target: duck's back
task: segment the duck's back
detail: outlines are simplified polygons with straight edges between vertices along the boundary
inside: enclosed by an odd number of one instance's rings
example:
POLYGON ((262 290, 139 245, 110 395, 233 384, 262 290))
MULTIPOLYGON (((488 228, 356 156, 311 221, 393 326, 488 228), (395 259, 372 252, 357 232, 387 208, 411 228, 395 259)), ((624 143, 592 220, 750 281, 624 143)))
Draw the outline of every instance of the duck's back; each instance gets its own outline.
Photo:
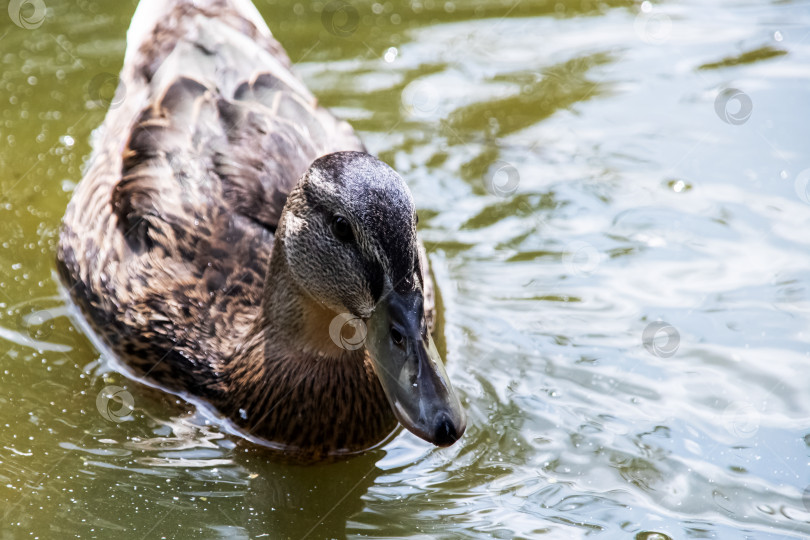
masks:
POLYGON ((273 234, 289 191, 315 158, 331 151, 363 149, 350 127, 318 107, 313 96, 291 72, 289 60, 248 0, 169 1, 142 0, 128 34, 128 46, 118 92, 96 137, 93 158, 67 209, 58 251, 59 266, 70 292, 98 333, 138 371, 170 387, 193 392, 216 391, 216 377, 211 376, 258 315, 273 234))

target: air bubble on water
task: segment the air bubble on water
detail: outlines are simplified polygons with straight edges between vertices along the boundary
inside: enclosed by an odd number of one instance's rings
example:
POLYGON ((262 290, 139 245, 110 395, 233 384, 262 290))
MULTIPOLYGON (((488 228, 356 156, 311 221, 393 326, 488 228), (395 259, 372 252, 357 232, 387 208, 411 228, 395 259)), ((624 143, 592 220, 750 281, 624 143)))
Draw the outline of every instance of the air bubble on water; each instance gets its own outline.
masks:
POLYGON ((389 47, 386 51, 384 55, 384 58, 385 62, 390 63, 394 62, 398 55, 398 49, 395 47, 389 47))
POLYGON ((650 13, 652 10, 652 5, 650 1, 645 0, 644 3, 643 1, 640 8, 643 13, 650 13))

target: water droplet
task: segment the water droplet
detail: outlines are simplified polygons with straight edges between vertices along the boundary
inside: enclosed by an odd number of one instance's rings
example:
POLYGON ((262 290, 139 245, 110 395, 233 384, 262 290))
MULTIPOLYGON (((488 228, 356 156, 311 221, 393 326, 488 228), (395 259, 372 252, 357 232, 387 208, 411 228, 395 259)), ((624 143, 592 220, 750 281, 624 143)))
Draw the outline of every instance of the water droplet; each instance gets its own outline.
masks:
POLYGON ((385 62, 390 63, 394 62, 398 55, 398 49, 394 47, 389 47, 386 51, 384 55, 384 58, 385 62))
POLYGON ((689 191, 692 189, 692 185, 683 180, 677 179, 671 179, 667 181, 667 186, 676 193, 680 193, 689 191))
POLYGON ((780 42, 783 40, 783 34, 779 31, 775 31, 773 36, 775 41, 780 42))

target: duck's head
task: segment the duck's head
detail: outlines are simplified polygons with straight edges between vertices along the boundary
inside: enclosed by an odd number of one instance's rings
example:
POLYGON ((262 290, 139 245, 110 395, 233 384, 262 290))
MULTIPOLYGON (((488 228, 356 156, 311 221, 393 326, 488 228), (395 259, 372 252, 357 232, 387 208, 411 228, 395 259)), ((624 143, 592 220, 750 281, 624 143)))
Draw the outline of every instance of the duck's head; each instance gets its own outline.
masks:
POLYGON ((410 431, 427 441, 440 446, 448 446, 460 438, 466 427, 466 416, 451 385, 428 329, 425 316, 423 281, 419 261, 414 203, 406 184, 394 170, 369 154, 358 152, 337 152, 317 159, 290 195, 281 219, 278 241, 282 243, 289 271, 297 285, 319 304, 338 316, 345 314, 363 321, 364 346, 396 417, 410 431))

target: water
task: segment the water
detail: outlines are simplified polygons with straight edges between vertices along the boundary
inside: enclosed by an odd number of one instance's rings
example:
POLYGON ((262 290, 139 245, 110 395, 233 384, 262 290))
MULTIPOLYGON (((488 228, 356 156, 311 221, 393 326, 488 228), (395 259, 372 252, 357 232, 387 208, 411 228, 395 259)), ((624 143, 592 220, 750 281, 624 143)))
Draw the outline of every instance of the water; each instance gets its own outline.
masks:
POLYGON ((0 402, 0 538, 375 537, 722 538, 800 538, 810 536, 810 236, 809 2, 546 2, 542 0, 355 4, 324 19, 321 5, 278 0, 259 7, 314 92, 360 131, 370 149, 402 172, 412 188, 444 304, 444 337, 451 375, 469 412, 470 426, 462 442, 446 450, 433 449, 406 432, 362 458, 308 468, 284 463, 206 421, 192 406, 117 373, 70 318, 52 274, 59 221, 90 150, 90 132, 101 123, 122 58, 134 2, 46 2, 46 18, 37 20, 36 1, 24 7, 31 29, 23 29, 0 12, 0 402), (132 396, 132 410, 103 403, 111 385, 132 396))

